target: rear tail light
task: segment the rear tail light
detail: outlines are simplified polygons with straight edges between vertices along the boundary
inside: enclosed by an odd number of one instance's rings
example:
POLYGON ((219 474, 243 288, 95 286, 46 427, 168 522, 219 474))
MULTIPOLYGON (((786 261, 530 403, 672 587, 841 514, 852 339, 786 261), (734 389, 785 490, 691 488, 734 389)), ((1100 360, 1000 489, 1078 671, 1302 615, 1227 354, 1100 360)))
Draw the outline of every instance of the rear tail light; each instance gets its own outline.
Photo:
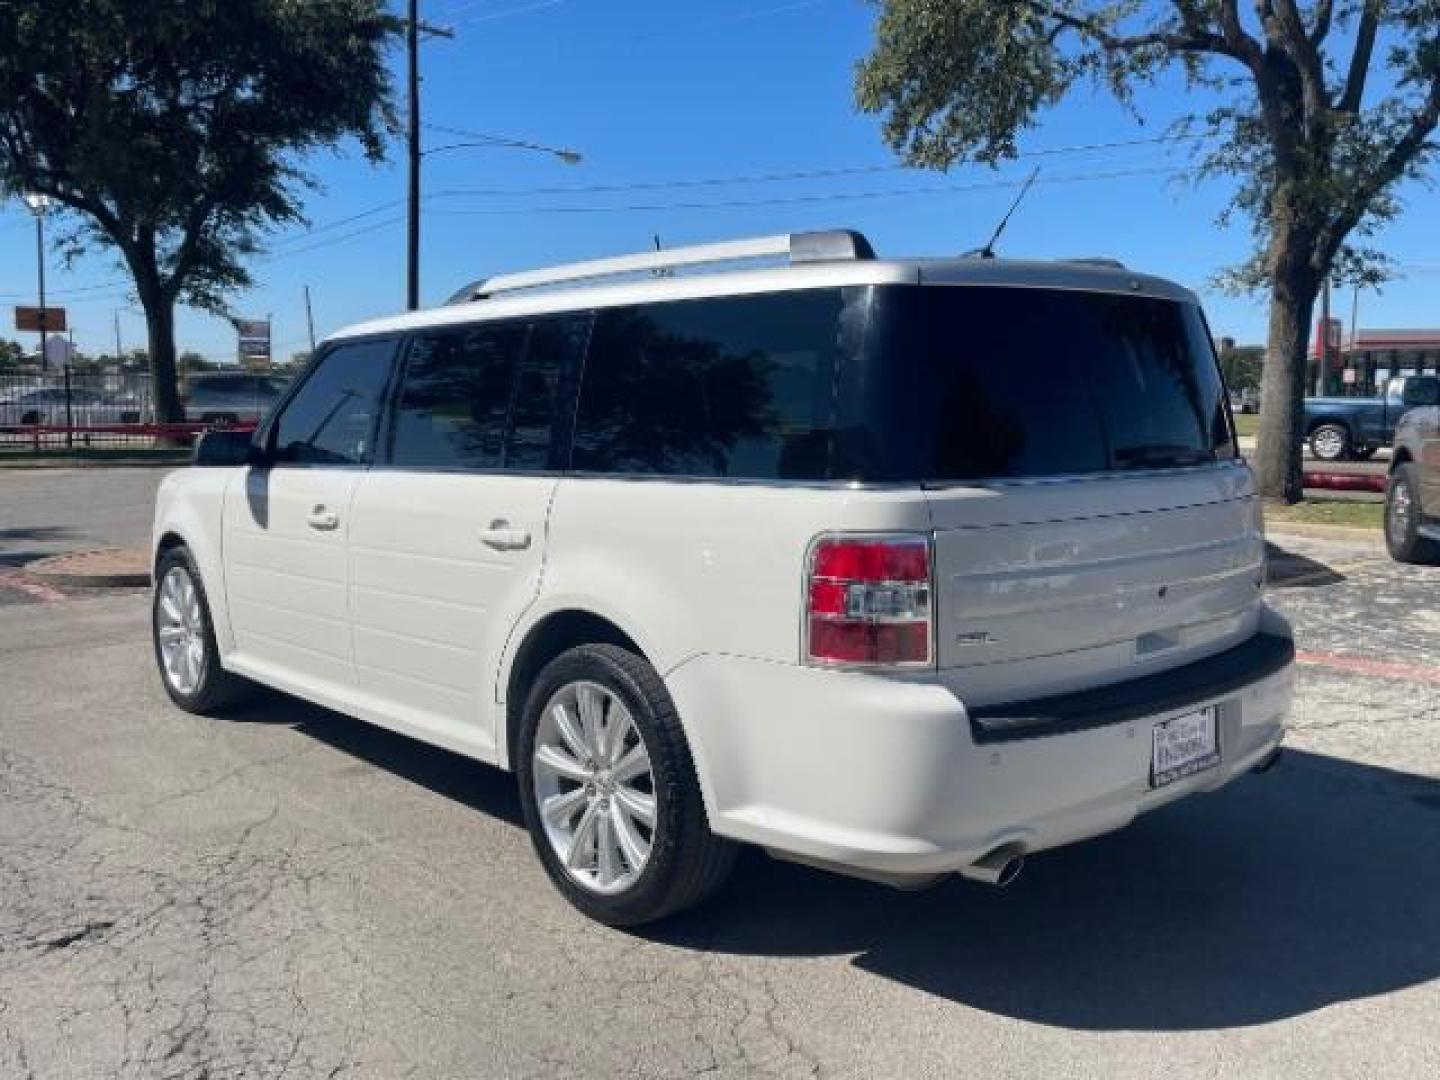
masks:
POLYGON ((807 568, 805 627, 805 660, 814 664, 866 665, 929 665, 932 661, 931 549, 928 539, 921 535, 896 536, 826 536, 813 544, 807 568))

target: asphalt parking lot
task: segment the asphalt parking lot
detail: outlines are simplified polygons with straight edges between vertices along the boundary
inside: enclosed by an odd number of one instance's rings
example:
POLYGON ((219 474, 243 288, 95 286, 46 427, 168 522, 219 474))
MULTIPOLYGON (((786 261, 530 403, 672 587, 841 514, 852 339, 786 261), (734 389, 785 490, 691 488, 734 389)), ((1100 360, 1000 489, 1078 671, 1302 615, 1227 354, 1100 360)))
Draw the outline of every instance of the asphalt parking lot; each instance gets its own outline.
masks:
MULTIPOLYGON (((1295 621, 1303 665, 1289 754, 1275 770, 1156 813, 1117 835, 1037 857, 1014 887, 1000 892, 959 881, 905 894, 754 857, 710 906, 635 935, 588 924, 558 899, 531 854, 510 778, 492 769, 278 696, 263 694, 227 721, 202 721, 170 707, 152 671, 144 593, 35 595, 0 579, 0 1078, 479 1077, 1154 1077, 1434 1077, 1440 1069, 1440 616, 1440 570, 1394 566, 1374 543, 1284 537, 1276 546, 1272 598, 1295 621)), ((157 470, 0 476, 0 568, 64 547, 142 541, 157 470)))

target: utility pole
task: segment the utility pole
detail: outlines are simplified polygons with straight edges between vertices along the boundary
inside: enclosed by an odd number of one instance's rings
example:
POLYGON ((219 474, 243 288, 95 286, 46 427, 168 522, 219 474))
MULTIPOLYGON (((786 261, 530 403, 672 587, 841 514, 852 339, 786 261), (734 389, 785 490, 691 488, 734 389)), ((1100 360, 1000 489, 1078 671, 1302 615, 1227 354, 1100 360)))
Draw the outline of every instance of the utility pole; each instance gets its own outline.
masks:
POLYGON ((38 296, 40 320, 40 347, 41 371, 49 371, 48 342, 48 314, 46 305, 45 284, 44 232, 43 224, 45 212, 43 207, 35 211, 37 242, 38 296))
POLYGON ((421 23, 419 13, 419 0, 408 0, 408 16, 406 28, 406 40, 408 64, 408 189, 407 222, 407 309, 413 311, 419 307, 419 267, 420 249, 421 149, 419 47, 422 30, 427 36, 453 37, 453 30, 421 23))
POLYGON ((311 302, 310 290, 308 284, 304 286, 304 295, 310 351, 313 354, 315 347, 315 338, 312 307, 311 302))
POLYGON ((1324 396, 1326 376, 1329 368, 1330 353, 1331 305, 1331 281, 1328 274, 1324 281, 1321 299, 1321 335, 1320 346, 1317 358, 1317 372, 1315 393, 1317 397, 1324 396))
POLYGON ((115 357, 117 370, 119 370, 122 363, 122 346, 119 313, 117 308, 113 314, 115 341, 115 357))

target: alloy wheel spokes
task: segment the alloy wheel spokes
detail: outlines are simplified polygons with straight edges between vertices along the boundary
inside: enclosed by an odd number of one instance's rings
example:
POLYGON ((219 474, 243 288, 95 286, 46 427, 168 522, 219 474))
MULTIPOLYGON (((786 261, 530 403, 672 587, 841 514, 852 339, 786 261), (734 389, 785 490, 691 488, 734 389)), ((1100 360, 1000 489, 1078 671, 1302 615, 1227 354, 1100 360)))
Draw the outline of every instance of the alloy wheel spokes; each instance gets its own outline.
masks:
POLYGON ((188 572, 179 566, 170 569, 162 580, 155 615, 155 632, 160 651, 163 675, 172 688, 182 694, 193 694, 203 681, 206 660, 204 632, 198 592, 188 572))
POLYGON ((652 848, 657 820, 654 774, 648 750, 630 709, 611 691, 597 682, 575 682, 557 690, 541 715, 531 763, 542 828, 556 856, 574 881, 604 895, 620 892, 635 882, 646 867, 652 848))

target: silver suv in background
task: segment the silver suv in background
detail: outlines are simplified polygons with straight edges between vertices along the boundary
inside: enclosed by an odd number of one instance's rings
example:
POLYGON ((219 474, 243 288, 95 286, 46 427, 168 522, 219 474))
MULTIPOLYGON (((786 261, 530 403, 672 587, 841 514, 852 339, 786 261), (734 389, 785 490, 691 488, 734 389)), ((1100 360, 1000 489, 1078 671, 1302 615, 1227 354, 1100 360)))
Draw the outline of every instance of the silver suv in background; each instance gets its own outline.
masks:
POLYGON ((194 376, 189 380, 183 398, 186 421, 216 423, 258 423, 280 397, 290 380, 287 376, 247 373, 226 373, 194 376))
POLYGON ((1440 381, 1430 380, 1424 388, 1424 399, 1404 414, 1397 426, 1386 502, 1385 529, 1387 546, 1393 558, 1406 563, 1440 564, 1440 381))

